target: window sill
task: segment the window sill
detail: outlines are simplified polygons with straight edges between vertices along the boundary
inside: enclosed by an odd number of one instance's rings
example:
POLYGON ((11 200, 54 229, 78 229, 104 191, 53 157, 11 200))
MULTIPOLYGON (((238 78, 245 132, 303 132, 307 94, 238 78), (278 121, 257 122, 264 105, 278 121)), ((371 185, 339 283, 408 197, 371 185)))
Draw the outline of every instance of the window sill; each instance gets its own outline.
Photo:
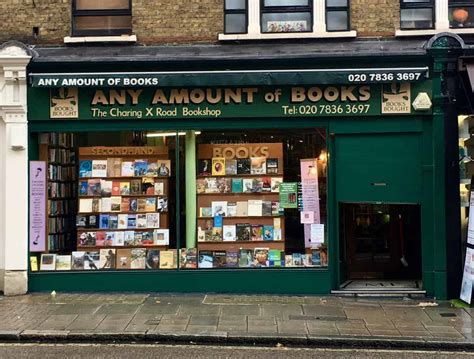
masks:
POLYGON ((330 38, 353 38, 357 36, 357 31, 341 31, 339 32, 315 32, 307 33, 309 32, 301 33, 262 33, 240 34, 219 34, 218 39, 221 40, 256 40, 279 39, 307 39, 330 38))
POLYGON ((453 28, 449 28, 447 29, 441 29, 419 30, 397 30, 395 34, 396 37, 413 36, 434 35, 438 33, 445 32, 449 32, 457 34, 474 34, 474 28, 466 28, 462 29, 458 28, 454 29, 453 28))
POLYGON ((137 41, 137 35, 122 35, 120 36, 91 36, 75 37, 69 36, 64 38, 64 43, 67 44, 92 43, 114 42, 121 43, 133 43, 137 41))

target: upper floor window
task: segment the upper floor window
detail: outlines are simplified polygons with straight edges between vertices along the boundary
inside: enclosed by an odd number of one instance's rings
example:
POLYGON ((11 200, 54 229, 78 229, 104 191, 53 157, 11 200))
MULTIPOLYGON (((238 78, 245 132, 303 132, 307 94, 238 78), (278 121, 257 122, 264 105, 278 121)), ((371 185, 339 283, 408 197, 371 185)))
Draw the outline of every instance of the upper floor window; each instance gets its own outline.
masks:
POLYGON ((73 0, 72 17, 73 17, 72 30, 74 36, 99 36, 122 35, 130 34, 132 29, 131 14, 131 0, 73 0))
POLYGON ((449 0, 449 24, 450 28, 474 28, 474 0, 449 0))
POLYGON ((224 0, 224 34, 220 35, 219 39, 256 39, 285 38, 292 37, 299 38, 347 36, 351 37, 356 35, 355 31, 349 31, 349 0, 224 0))
POLYGON ((434 28, 434 0, 401 0, 401 10, 400 14, 401 22, 400 26, 402 30, 423 29, 430 29, 434 28))

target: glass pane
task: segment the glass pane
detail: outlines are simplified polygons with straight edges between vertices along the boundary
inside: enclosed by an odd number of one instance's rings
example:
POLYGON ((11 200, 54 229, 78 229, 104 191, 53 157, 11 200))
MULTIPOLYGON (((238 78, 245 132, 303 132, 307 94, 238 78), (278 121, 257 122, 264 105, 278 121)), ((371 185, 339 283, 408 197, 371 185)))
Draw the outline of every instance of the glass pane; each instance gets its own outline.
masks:
POLYGON ((129 9, 129 4, 130 6, 129 0, 76 0, 76 10, 101 10, 122 9, 129 9))
POLYGON ((327 6, 346 6, 348 5, 347 0, 327 0, 327 6))
POLYGON ((309 12, 300 12, 298 13, 264 13, 262 16, 262 32, 296 32, 311 31, 312 28, 311 15, 309 12))
POLYGON ((309 6, 309 0, 265 0, 264 2, 264 6, 309 6))
POLYGON ((241 267, 257 269, 268 267, 318 267, 327 265, 327 197, 326 192, 327 160, 325 129, 302 129, 279 130, 265 129, 254 130, 202 131, 196 138, 196 196, 190 200, 196 204, 196 221, 190 221, 186 232, 196 229, 196 240, 187 242, 188 248, 181 247, 181 258, 185 268, 195 268, 195 264, 186 266, 186 262, 195 262, 196 251, 198 255, 198 268, 232 268, 241 267), (311 233, 319 238, 315 247, 311 247, 311 233))
POLYGON ((425 29, 433 27, 433 9, 401 9, 401 29, 425 29))
POLYGON ((226 14, 225 19, 225 33, 245 33, 247 32, 246 25, 246 15, 244 14, 226 14))
POLYGON ((75 22, 75 29, 80 31, 95 30, 104 30, 131 29, 131 16, 78 16, 74 18, 75 22))
POLYGON ((225 9, 228 10, 232 10, 245 9, 246 7, 246 0, 226 0, 225 3, 225 9))
POLYGON ((348 21, 347 12, 345 11, 328 11, 327 14, 327 30, 330 31, 343 31, 348 30, 348 21))
POLYGON ((474 27, 474 6, 466 7, 457 7, 449 8, 449 15, 450 27, 453 28, 474 27))

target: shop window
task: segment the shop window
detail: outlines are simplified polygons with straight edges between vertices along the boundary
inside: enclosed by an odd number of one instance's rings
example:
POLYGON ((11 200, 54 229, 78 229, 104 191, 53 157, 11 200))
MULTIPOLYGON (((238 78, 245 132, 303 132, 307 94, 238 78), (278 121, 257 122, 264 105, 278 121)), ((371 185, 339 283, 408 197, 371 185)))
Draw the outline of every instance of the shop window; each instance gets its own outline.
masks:
POLYGON ((401 0, 401 10, 400 14, 401 22, 400 26, 402 30, 423 29, 430 29, 434 28, 434 0, 401 0))
POLYGON ((449 0, 449 22, 450 28, 474 28, 474 4, 472 0, 449 0))
POLYGON ((119 35, 124 35, 131 34, 132 27, 131 16, 132 18, 131 7, 131 0, 73 0, 72 17, 73 17, 72 30, 74 36, 96 36, 119 35))
POLYGON ((226 0, 224 4, 225 21, 224 34, 220 35, 220 39, 257 39, 295 37, 324 37, 327 32, 341 32, 341 36, 355 36, 355 32, 349 32, 349 0, 226 0))

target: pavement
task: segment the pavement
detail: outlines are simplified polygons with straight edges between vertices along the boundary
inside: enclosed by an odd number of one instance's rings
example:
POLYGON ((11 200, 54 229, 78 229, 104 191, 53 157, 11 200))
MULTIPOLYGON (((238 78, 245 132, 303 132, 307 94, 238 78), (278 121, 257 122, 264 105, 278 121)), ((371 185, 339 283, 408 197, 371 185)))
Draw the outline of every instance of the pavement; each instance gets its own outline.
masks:
POLYGON ((474 350, 473 326, 474 308, 455 308, 448 302, 420 299, 398 298, 384 299, 335 297, 250 295, 186 294, 91 294, 59 293, 55 295, 47 294, 31 294, 15 297, 0 297, 0 341, 35 342, 108 342, 197 343, 227 345, 288 345, 334 347, 413 348, 474 350))

